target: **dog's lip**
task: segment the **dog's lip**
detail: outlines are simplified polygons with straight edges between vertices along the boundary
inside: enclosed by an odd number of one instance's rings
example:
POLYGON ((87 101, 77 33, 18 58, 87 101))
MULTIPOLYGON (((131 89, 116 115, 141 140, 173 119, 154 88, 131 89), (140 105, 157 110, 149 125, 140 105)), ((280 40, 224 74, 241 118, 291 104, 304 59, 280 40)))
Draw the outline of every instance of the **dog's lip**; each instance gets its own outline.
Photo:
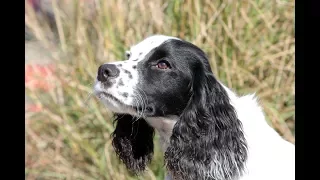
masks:
POLYGON ((113 100, 113 101, 117 101, 115 102, 125 105, 124 103, 123 103, 117 98, 111 94, 106 92, 102 92, 104 91, 96 93, 96 95, 99 99, 103 98, 100 96, 102 95, 113 100))
MULTIPOLYGON (((142 111, 141 108, 142 107, 133 106, 124 104, 124 103, 114 96, 111 94, 103 91, 101 92, 97 92, 96 95, 99 99, 103 98, 100 96, 102 95, 112 100, 125 107, 130 108, 136 111, 136 112, 141 111, 142 111)), ((150 111, 150 107, 146 107, 146 110, 148 110, 144 113, 148 113, 150 111)), ((153 111, 152 109, 151 111, 153 111)))

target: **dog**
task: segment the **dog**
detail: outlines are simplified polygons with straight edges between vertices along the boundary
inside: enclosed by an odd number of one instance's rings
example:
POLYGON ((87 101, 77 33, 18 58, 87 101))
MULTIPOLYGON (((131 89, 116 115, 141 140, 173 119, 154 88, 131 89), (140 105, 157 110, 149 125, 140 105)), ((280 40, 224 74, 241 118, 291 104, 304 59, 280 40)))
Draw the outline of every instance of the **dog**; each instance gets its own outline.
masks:
POLYGON ((274 129, 267 124, 264 113, 255 95, 251 94, 244 96, 239 96, 220 82, 213 74, 206 54, 196 46, 191 43, 178 38, 162 35, 154 35, 148 37, 125 52, 127 60, 103 64, 98 69, 94 87, 94 95, 114 113, 116 126, 112 136, 112 144, 116 153, 127 169, 136 174, 143 172, 152 159, 154 147, 153 140, 155 130, 159 133, 161 146, 164 156, 167 173, 165 179, 190 180, 293 180, 295 176, 295 146, 281 137, 274 129))

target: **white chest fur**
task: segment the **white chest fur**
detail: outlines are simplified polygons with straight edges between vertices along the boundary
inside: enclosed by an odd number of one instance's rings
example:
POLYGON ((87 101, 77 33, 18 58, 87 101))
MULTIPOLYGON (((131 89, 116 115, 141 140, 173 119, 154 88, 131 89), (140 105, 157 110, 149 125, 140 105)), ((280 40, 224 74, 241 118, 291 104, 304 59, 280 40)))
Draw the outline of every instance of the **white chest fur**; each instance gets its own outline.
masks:
POLYGON ((157 130, 160 136, 160 142, 163 153, 166 149, 168 147, 170 138, 172 133, 173 128, 178 119, 178 117, 176 116, 171 116, 169 117, 151 117, 147 118, 147 122, 153 127, 157 130))

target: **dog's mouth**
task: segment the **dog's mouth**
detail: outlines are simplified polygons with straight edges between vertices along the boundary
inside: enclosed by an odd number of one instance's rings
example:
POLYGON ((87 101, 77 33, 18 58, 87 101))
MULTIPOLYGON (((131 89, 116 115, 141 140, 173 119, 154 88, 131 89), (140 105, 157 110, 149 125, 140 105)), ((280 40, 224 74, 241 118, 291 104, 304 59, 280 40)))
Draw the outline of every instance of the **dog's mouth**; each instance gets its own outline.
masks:
POLYGON ((154 111, 154 107, 150 106, 146 106, 145 108, 141 108, 143 107, 141 106, 136 107, 138 106, 134 107, 136 112, 139 114, 139 113, 143 115, 150 116, 152 116, 153 115, 155 110, 154 111))
POLYGON ((155 110, 156 109, 152 106, 139 106, 141 105, 136 106, 132 105, 128 105, 124 103, 120 100, 111 94, 104 92, 95 93, 97 94, 95 95, 100 99, 102 99, 115 102, 122 107, 126 109, 132 110, 133 111, 137 114, 141 116, 152 116, 154 114, 155 110))
POLYGON ((126 105, 117 98, 111 94, 104 92, 100 92, 95 95, 100 99, 111 99, 111 100, 116 102, 121 105, 128 106, 126 105))

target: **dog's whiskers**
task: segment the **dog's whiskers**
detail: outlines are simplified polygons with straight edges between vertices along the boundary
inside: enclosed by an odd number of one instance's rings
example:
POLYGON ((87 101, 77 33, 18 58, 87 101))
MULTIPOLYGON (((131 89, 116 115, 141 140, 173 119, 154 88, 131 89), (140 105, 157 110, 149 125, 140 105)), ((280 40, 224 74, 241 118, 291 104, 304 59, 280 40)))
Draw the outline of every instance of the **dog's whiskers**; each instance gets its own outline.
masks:
POLYGON ((136 103, 135 103, 137 108, 137 112, 138 116, 136 117, 132 123, 132 127, 132 128, 130 136, 132 136, 134 131, 133 127, 134 128, 133 124, 136 122, 138 122, 138 127, 137 125, 136 133, 133 138, 135 138, 138 132, 139 126, 139 119, 143 117, 144 117, 144 112, 146 108, 146 104, 144 99, 142 95, 136 91, 136 103), (141 106, 141 112, 140 110, 139 106, 140 108, 141 106))
MULTIPOLYGON (((137 103, 136 107, 137 105, 137 112, 138 116, 137 119, 141 118, 142 116, 143 118, 144 110, 144 104, 142 96, 138 93, 136 95, 137 100, 136 105, 137 103), (140 112, 140 108, 141 106, 141 110, 140 112)), ((133 124, 135 122, 134 120, 133 124)))
MULTIPOLYGON (((92 97, 94 93, 92 90, 91 92, 89 92, 86 98, 83 103, 83 106, 87 108, 88 108, 88 102, 91 97, 92 99, 92 97)), ((94 83, 89 83, 88 86, 92 86, 93 84, 94 83)))
POLYGON ((93 97, 94 92, 90 92, 87 96, 83 103, 83 106, 87 108, 88 108, 88 102, 91 97, 92 99, 92 95, 93 97))
POLYGON ((148 101, 147 97, 145 93, 141 88, 137 87, 136 88, 140 91, 136 91, 137 96, 139 97, 138 102, 139 103, 141 103, 141 109, 142 111, 140 113, 140 117, 143 117, 145 113, 145 111, 147 107, 148 101), (142 94, 138 92, 142 92, 144 94, 142 94))
POLYGON ((136 136, 138 132, 139 128, 139 121, 138 120, 140 119, 138 118, 137 118, 133 121, 132 126, 130 137, 133 135, 134 129, 132 128, 134 128, 133 124, 136 122, 138 122, 138 123, 137 129, 135 134, 133 138, 133 140, 136 136))
POLYGON ((146 106, 148 103, 148 99, 145 92, 140 88, 139 88, 143 94, 143 95, 141 95, 143 100, 144 100, 145 108, 146 110, 147 107, 146 106), (143 96, 144 94, 144 97, 146 98, 143 98, 143 96))

